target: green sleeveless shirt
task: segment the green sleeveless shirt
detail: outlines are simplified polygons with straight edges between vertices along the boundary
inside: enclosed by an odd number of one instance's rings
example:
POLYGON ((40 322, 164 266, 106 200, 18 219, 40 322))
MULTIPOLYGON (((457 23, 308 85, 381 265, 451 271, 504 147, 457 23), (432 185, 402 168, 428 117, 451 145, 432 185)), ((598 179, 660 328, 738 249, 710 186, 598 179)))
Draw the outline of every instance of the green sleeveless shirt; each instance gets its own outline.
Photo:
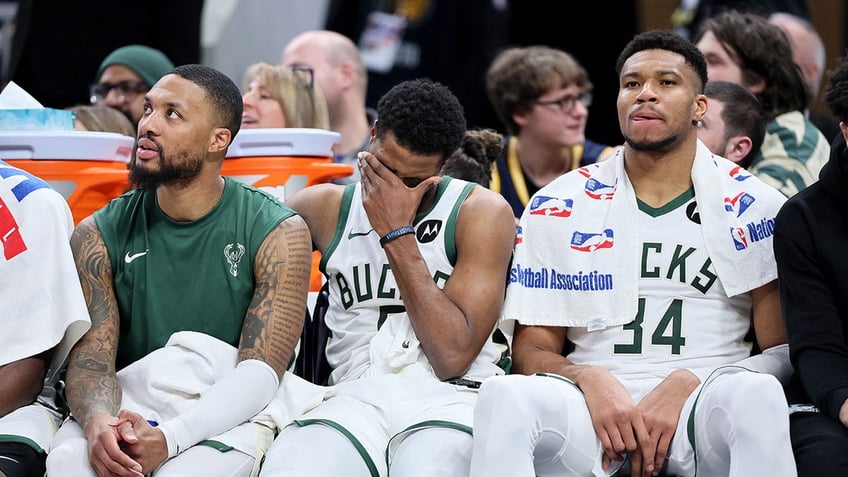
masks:
POLYGON ((177 222, 167 217, 158 206, 154 191, 133 190, 113 200, 93 215, 108 252, 114 276, 114 284, 120 315, 120 333, 117 357, 117 370, 165 345, 172 332, 190 330, 208 334, 238 347, 243 321, 254 291, 254 261, 257 251, 270 231, 295 213, 269 194, 225 177, 225 188, 219 203, 205 217, 189 222, 177 222))

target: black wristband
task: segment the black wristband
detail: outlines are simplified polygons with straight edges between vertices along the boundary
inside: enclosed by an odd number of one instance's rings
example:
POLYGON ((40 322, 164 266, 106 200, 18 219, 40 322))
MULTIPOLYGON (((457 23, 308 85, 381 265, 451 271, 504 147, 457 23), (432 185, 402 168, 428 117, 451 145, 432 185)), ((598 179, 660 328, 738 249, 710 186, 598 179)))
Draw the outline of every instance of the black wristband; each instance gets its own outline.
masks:
POLYGON ((405 226, 394 230, 388 233, 381 238, 380 238, 379 242, 381 246, 385 246, 385 244, 391 241, 396 239, 401 236, 408 234, 415 234, 415 229, 411 226, 405 226))

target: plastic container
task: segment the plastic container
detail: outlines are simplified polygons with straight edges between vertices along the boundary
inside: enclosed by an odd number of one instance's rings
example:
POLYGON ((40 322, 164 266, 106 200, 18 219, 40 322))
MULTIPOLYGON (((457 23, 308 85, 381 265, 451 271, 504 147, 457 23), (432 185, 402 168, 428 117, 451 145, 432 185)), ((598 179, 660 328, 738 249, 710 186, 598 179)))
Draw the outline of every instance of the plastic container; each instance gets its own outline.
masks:
POLYGON ((227 158, 224 162, 222 174, 266 190, 282 200, 307 186, 329 182, 334 179, 348 176, 353 173, 353 166, 333 162, 332 147, 339 141, 340 133, 321 129, 299 128, 264 128, 262 129, 243 129, 237 134, 228 150, 227 158))
POLYGON ((12 165, 27 171, 46 181, 66 198, 72 211, 74 222, 78 222, 103 206, 110 200, 126 191, 129 186, 127 165, 131 158, 134 145, 134 138, 110 132, 72 131, 0 131, 0 158, 12 165))

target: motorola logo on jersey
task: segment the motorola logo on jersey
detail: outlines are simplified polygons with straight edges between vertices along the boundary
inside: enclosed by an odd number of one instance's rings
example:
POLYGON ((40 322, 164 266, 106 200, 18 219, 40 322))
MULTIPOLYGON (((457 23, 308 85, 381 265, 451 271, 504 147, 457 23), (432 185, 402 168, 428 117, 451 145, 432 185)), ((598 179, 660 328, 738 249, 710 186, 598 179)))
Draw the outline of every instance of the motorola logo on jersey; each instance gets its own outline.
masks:
POLYGON ((701 224, 700 214, 698 209, 697 202, 693 200, 687 205, 685 213, 688 219, 694 223, 701 224))
POLYGON ((428 243, 434 241, 439 234, 443 224, 442 220, 427 220, 418 225, 416 233, 416 237, 419 243, 428 243))

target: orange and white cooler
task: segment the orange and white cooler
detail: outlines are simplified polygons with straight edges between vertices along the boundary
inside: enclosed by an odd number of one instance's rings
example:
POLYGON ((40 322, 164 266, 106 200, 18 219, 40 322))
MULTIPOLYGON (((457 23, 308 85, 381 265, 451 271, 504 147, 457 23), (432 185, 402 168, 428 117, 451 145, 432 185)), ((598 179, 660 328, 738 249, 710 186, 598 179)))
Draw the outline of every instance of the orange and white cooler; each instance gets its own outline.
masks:
POLYGON ((70 206, 75 224, 127 190, 129 186, 127 166, 132 156, 134 138, 111 132, 69 131, 5 131, 0 131, 0 158, 12 165, 29 172, 46 181, 66 198, 70 206))
POLYGON ((227 158, 223 163, 222 174, 266 190, 282 200, 307 186, 327 182, 353 174, 353 166, 333 162, 332 147, 339 141, 340 133, 321 129, 301 128, 262 128, 260 129, 243 129, 237 134, 228 150, 227 158))
MULTIPOLYGON (((128 166, 135 143, 134 138, 115 133, 80 131, 0 131, 0 158, 45 180, 65 197, 69 204, 75 224, 102 207, 110 200, 119 196, 129 188, 128 166)), ((320 129, 294 128, 242 129, 234 138, 222 167, 222 174, 266 190, 282 200, 305 187, 353 174, 353 166, 333 162, 332 146, 340 139, 339 133, 320 129)), ((316 252, 313 257, 312 287, 316 292, 322 284, 322 277, 317 267, 320 255, 316 252)))

